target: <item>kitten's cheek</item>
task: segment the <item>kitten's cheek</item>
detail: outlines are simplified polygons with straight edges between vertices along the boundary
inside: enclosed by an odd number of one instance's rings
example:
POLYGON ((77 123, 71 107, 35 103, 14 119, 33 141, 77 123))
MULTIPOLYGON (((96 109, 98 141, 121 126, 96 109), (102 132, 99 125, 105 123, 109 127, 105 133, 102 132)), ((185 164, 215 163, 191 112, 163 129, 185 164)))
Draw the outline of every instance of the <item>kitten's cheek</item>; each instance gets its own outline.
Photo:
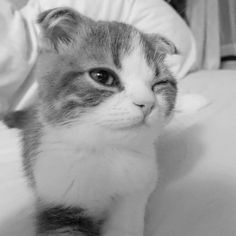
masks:
POLYGON ((165 106, 160 106, 160 104, 158 104, 152 111, 146 119, 146 122, 150 127, 159 126, 163 124, 165 119, 165 106))
POLYGON ((160 117, 160 112, 159 108, 154 108, 156 109, 153 109, 151 113, 146 117, 146 123, 151 126, 155 124, 155 123, 159 121, 160 117))

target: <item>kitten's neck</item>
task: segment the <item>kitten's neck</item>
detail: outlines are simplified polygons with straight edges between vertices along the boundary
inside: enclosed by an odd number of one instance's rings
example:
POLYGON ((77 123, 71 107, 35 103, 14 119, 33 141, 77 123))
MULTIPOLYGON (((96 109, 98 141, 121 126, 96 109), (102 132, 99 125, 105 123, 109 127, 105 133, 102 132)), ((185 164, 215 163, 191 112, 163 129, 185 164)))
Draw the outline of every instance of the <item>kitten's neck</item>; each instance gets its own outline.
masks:
POLYGON ((50 201, 58 202, 65 201, 65 192, 67 192, 66 202, 69 205, 82 205, 89 209, 106 208, 105 204, 109 203, 109 199, 113 196, 119 195, 123 196, 130 193, 139 192, 146 188, 151 192, 155 185, 157 172, 155 155, 152 148, 149 153, 141 152, 123 147, 115 147, 111 146, 103 148, 98 148, 78 147, 68 143, 64 143, 53 140, 51 141, 44 139, 42 143, 35 167, 35 178, 37 183, 39 194, 43 196, 50 201), (70 185, 75 179, 74 186, 69 192, 66 191, 70 185), (52 188, 56 191, 51 191, 52 188))

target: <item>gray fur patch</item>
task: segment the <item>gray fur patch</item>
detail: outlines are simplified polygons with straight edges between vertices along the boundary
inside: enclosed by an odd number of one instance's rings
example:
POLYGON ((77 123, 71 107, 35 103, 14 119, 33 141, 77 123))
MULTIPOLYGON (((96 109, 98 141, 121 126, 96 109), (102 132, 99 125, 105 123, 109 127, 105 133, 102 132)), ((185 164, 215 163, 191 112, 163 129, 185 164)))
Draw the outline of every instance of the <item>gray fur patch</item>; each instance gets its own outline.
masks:
POLYGON ((177 84, 175 79, 167 68, 160 63, 158 69, 158 75, 156 79, 157 82, 162 83, 162 81, 164 82, 162 87, 161 85, 157 92, 157 93, 162 95, 165 98, 167 106, 166 112, 166 116, 168 116, 173 113, 172 112, 174 109, 176 101, 177 91, 177 84))
POLYGON ((32 187, 35 184, 33 170, 34 162, 37 155, 39 151, 38 146, 39 148, 41 135, 42 126, 37 120, 36 115, 37 117, 37 111, 35 107, 31 107, 26 110, 18 111, 10 113, 4 117, 4 121, 10 129, 11 128, 16 128, 21 129, 22 138, 21 140, 23 147, 22 151, 24 152, 22 153, 23 159, 23 166, 26 176, 28 177, 29 183, 32 187))
POLYGON ((98 89, 92 86, 86 80, 83 73, 79 73, 70 72, 70 73, 65 75, 61 81, 63 83, 60 83, 58 88, 57 91, 60 91, 59 96, 61 96, 66 97, 70 95, 74 95, 78 97, 80 99, 79 100, 75 105, 77 104, 77 107, 90 107, 95 106, 102 102, 106 98, 111 96, 114 92, 110 91, 111 90, 98 89), (70 81, 69 83, 67 82, 70 81))
POLYGON ((89 216, 84 209, 80 208, 72 207, 67 207, 58 205, 56 206, 43 206, 43 208, 39 208, 37 218, 37 235, 43 236, 48 235, 62 235, 75 236, 79 235, 90 236, 100 236, 102 227, 104 220, 89 216))
POLYGON ((4 116, 3 120, 6 125, 10 128, 15 128, 22 129, 27 126, 28 122, 29 122, 29 117, 31 116, 30 112, 31 114, 30 110, 23 110, 19 111, 11 112, 4 116))
POLYGON ((43 36, 44 38, 49 40, 55 50, 58 51, 60 43, 69 44, 73 41, 76 34, 79 33, 78 29, 81 25, 85 25, 84 23, 88 21, 90 21, 90 19, 82 15, 77 13, 76 11, 71 8, 64 7, 62 8, 58 8, 50 9, 41 13, 39 16, 37 21, 40 26, 43 30, 43 36))
POLYGON ((169 81, 157 91, 159 95, 160 94, 164 96, 167 102, 167 106, 166 116, 170 115, 174 108, 176 99, 177 91, 177 85, 175 79, 168 69, 164 64, 164 59, 167 54, 172 54, 177 53, 177 50, 172 42, 169 41, 158 35, 153 35, 151 36, 140 33, 140 43, 143 49, 146 60, 149 65, 153 68, 155 77, 157 82, 169 81))
POLYGON ((108 25, 109 30, 110 42, 110 47, 112 55, 113 61, 117 68, 121 69, 121 59, 122 55, 125 55, 129 53, 131 49, 132 45, 132 35, 134 30, 132 27, 125 24, 116 22, 113 22, 108 25))
POLYGON ((32 112, 31 114, 29 123, 24 127, 22 131, 23 155, 23 165, 25 172, 28 177, 30 184, 30 185, 34 186, 35 184, 33 169, 34 164, 37 156, 39 152, 39 148, 41 140, 40 141, 42 134, 42 124, 39 123, 36 118, 37 114, 35 109, 32 108, 32 112))
POLYGON ((46 90, 42 92, 43 101, 41 104, 43 107, 42 111, 49 122, 63 123, 70 119, 78 117, 89 109, 96 106, 114 94, 114 92, 110 90, 100 89, 92 86, 86 79, 88 72, 68 72, 61 76, 60 80, 56 85, 52 86, 50 90, 46 90), (70 97, 74 97, 74 99, 70 99, 70 97))
POLYGON ((169 116, 172 112, 175 106, 176 97, 177 93, 177 91, 176 87, 170 84, 167 85, 163 87, 164 88, 159 89, 158 93, 162 95, 165 99, 167 103, 166 116, 169 116))

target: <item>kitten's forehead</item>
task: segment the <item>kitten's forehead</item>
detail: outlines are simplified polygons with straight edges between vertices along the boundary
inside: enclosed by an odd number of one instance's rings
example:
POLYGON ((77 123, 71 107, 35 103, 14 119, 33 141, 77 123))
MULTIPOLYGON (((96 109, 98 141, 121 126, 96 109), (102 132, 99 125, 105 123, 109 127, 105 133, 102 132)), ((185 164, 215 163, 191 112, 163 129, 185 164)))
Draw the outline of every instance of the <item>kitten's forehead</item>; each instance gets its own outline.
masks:
MULTIPOLYGON (((90 65, 98 64, 102 64, 116 67, 116 69, 123 70, 122 65, 127 64, 123 60, 129 61, 133 59, 140 59, 139 63, 136 60, 136 64, 143 64, 147 65, 147 63, 151 65, 150 60, 150 54, 154 55, 155 54, 154 50, 151 45, 138 30, 131 26, 123 23, 117 22, 99 22, 94 25, 91 25, 89 30, 87 30, 87 34, 83 37, 82 44, 79 44, 79 55, 85 55, 84 61, 87 60, 87 63, 94 62, 90 65)), ((154 59, 152 56, 152 60, 154 59)))
POLYGON ((129 54, 132 48, 133 44, 133 40, 137 32, 130 26, 120 23, 114 22, 109 24, 109 30, 110 48, 111 52, 113 61, 116 67, 121 68, 121 61, 123 56, 129 54))
POLYGON ((139 34, 137 34, 133 37, 132 42, 132 50, 128 53, 123 55, 122 60, 121 58, 122 64, 121 79, 124 84, 135 81, 137 83, 141 82, 142 80, 142 83, 147 83, 151 81, 154 77, 154 73, 155 69, 153 64, 148 62, 147 57, 147 53, 141 42, 141 39, 139 34))
POLYGON ((78 41, 79 51, 80 55, 84 55, 84 59, 89 63, 92 61, 93 63, 102 64, 112 65, 119 69, 121 68, 121 59, 123 55, 128 54, 132 46, 132 39, 134 32, 134 28, 125 24, 116 22, 97 22, 86 29, 86 33, 82 39, 79 36, 78 41))

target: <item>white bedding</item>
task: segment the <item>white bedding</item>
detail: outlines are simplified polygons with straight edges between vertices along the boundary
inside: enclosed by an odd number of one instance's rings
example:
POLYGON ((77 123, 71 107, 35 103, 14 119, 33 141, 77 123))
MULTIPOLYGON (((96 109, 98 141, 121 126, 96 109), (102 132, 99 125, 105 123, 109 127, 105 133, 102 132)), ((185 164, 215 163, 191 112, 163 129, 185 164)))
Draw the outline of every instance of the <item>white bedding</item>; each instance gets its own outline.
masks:
MULTIPOLYGON (((160 166, 160 179, 158 187, 150 201, 147 222, 147 230, 146 235, 151 236, 236 236, 236 230, 236 104, 236 71, 214 71, 212 72, 200 72, 190 75, 188 79, 181 81, 180 90, 186 92, 203 94, 210 102, 208 106, 194 113, 177 113, 175 119, 168 127, 162 138, 158 148, 158 155, 160 166)), ((8 130, 1 123, 0 128, 0 236, 32 236, 31 230, 32 220, 31 214, 33 210, 33 198, 24 180, 20 166, 19 141, 15 130, 8 130)))

